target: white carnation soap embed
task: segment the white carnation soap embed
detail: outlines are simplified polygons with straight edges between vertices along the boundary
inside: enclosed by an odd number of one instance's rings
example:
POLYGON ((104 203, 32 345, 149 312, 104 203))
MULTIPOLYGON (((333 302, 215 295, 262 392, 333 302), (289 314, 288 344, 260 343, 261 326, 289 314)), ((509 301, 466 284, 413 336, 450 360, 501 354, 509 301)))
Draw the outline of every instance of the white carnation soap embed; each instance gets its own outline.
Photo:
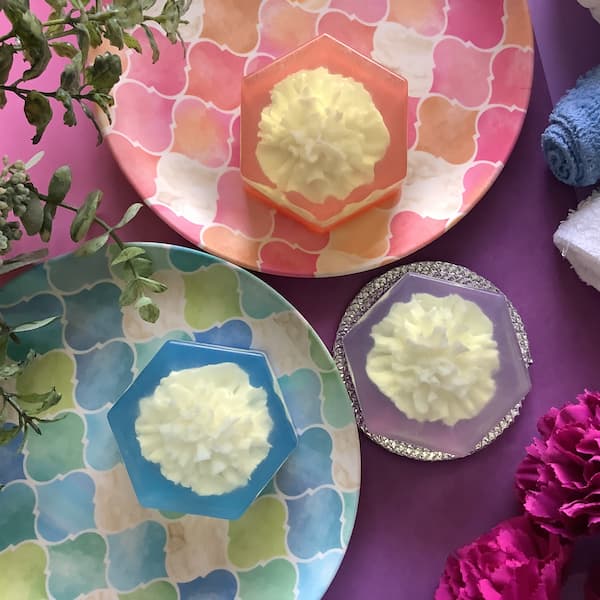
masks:
POLYGON ((372 327, 371 334, 374 343, 366 358, 366 375, 388 399, 406 416, 419 422, 440 422, 452 427, 461 420, 473 418, 480 414, 494 396, 496 389, 494 376, 500 365, 500 358, 492 322, 477 304, 456 294, 439 297, 425 293, 414 293, 408 302, 394 302, 386 316, 372 327))
POLYGON ((235 363, 219 363, 172 372, 162 379, 152 395, 140 400, 138 417, 135 423, 135 432, 144 458, 159 465, 162 475, 173 482, 190 488, 199 495, 221 495, 246 485, 255 469, 266 457, 271 447, 268 438, 274 425, 267 406, 267 392, 262 388, 253 387, 246 372, 235 363))
POLYGON ((247 194, 318 233, 328 232, 376 206, 397 201, 407 168, 408 121, 408 83, 404 78, 327 34, 322 34, 261 68, 246 74, 242 80, 240 112, 240 172, 247 194))
POLYGON ((298 192, 311 202, 321 204, 329 197, 343 199, 355 189, 374 180, 374 167, 384 156, 390 144, 390 136, 381 114, 363 84, 349 77, 331 73, 324 66, 314 69, 304 69, 287 76, 275 85, 271 92, 271 103, 262 110, 259 126, 259 141, 256 152, 258 161, 264 173, 281 192, 298 192))

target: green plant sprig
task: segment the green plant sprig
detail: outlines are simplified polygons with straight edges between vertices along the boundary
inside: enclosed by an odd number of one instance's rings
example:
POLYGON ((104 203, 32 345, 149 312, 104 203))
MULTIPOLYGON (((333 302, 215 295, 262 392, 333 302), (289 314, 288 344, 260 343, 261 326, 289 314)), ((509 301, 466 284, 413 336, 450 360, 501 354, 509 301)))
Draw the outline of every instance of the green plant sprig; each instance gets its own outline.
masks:
MULTIPOLYGON (((121 306, 134 305, 143 320, 153 323, 160 317, 160 309, 148 294, 165 292, 167 286, 153 278, 153 262, 144 249, 134 245, 126 245, 116 233, 134 218, 142 207, 141 203, 131 204, 118 222, 112 226, 96 215, 102 196, 100 191, 91 192, 79 208, 64 202, 71 186, 71 172, 68 166, 59 167, 52 175, 46 193, 42 193, 32 182, 28 170, 41 159, 41 152, 26 164, 20 161, 11 164, 5 156, 0 174, 0 273, 29 264, 40 256, 34 253, 11 258, 5 270, 1 257, 11 250, 11 241, 21 239, 23 228, 28 235, 39 235, 43 242, 49 240, 57 209, 68 210, 74 214, 70 229, 71 240, 82 243, 76 253, 83 255, 93 254, 105 246, 111 238, 116 244, 118 252, 111 262, 111 266, 121 266, 125 282, 119 300, 121 306), (103 231, 99 235, 87 238, 94 223, 103 231)), ((13 379, 23 372, 36 356, 31 351, 23 361, 11 361, 7 354, 9 340, 19 344, 18 334, 47 326, 59 317, 52 317, 38 321, 11 326, 0 315, 0 445, 8 443, 23 431, 22 446, 30 430, 41 435, 40 423, 50 422, 56 419, 44 419, 40 415, 58 403, 62 397, 54 387, 43 393, 19 394, 8 391, 3 382, 13 379)))
MULTIPOLYGON (((0 109, 6 107, 9 95, 23 100, 25 117, 36 130, 32 140, 37 145, 54 115, 51 100, 62 105, 64 125, 77 125, 76 106, 91 120, 97 131, 99 144, 102 140, 102 133, 93 109, 97 106, 111 122, 110 108, 114 103, 112 92, 121 75, 121 58, 115 51, 96 52, 92 62, 90 53, 107 41, 119 51, 127 47, 141 54, 141 43, 128 32, 140 25, 148 39, 154 63, 159 59, 159 51, 150 23, 157 23, 172 43, 182 41, 178 28, 191 0, 166 0, 159 15, 153 16, 146 14, 158 0, 116 0, 106 7, 101 0, 45 0, 52 10, 47 20, 43 22, 29 9, 29 0, 0 0, 0 12, 5 14, 11 26, 10 31, 0 36, 0 109), (28 84, 44 73, 54 55, 67 60, 55 89, 36 90, 28 84), (15 56, 20 54, 30 66, 16 79, 10 80, 15 56)), ((70 231, 71 240, 81 243, 77 254, 91 254, 101 249, 112 239, 119 251, 112 261, 113 266, 122 267, 124 284, 119 300, 121 306, 133 305, 143 320, 155 322, 161 313, 150 294, 165 292, 167 286, 153 278, 152 260, 143 248, 127 245, 119 238, 118 231, 133 219, 142 207, 139 202, 129 206, 120 220, 112 226, 96 214, 103 195, 97 190, 89 193, 80 207, 64 202, 71 186, 71 170, 63 165, 52 174, 46 192, 42 192, 31 180, 29 170, 41 159, 41 152, 27 163, 20 161, 11 163, 5 158, 0 168, 0 274, 37 262, 48 254, 46 249, 3 259, 10 252, 12 242, 21 238, 24 232, 30 236, 39 236, 43 243, 50 241, 54 218, 59 208, 73 213, 70 231), (88 237, 93 225, 101 230, 100 234, 88 237)), ((60 401, 60 395, 55 388, 40 394, 21 394, 12 392, 12 380, 24 371, 35 356, 31 351, 23 361, 13 361, 7 356, 8 341, 19 342, 18 334, 49 325, 55 318, 11 326, 0 316, 0 445, 7 443, 23 432, 23 444, 29 431, 42 434, 40 424, 54 419, 44 419, 41 415, 60 401)))
POLYGON ((117 0, 106 7, 99 0, 85 3, 80 0, 45 0, 52 10, 47 21, 43 22, 30 10, 28 0, 0 0, 0 9, 6 16, 11 25, 11 30, 0 38, 0 109, 7 105, 7 93, 11 93, 23 100, 26 119, 37 130, 31 141, 38 143, 53 116, 52 98, 64 108, 63 123, 73 127, 78 121, 73 107, 77 104, 97 129, 98 143, 102 142, 102 133, 91 106, 96 105, 111 122, 110 107, 115 104, 111 92, 122 73, 120 55, 109 51, 97 55, 90 64, 90 50, 100 47, 106 39, 117 49, 130 48, 140 53, 142 49, 138 40, 127 31, 141 25, 147 37, 152 51, 153 63, 159 59, 159 50, 153 33, 148 23, 153 22, 160 26, 172 44, 181 39, 178 28, 185 21, 181 18, 189 6, 190 0, 166 0, 160 15, 152 16, 145 13, 155 5, 158 0, 117 0), (60 76, 60 82, 56 89, 43 91, 25 87, 23 84, 40 76, 46 70, 53 53, 57 56, 69 59, 60 76), (30 66, 19 78, 9 82, 15 54, 21 52, 30 66), (63 39, 72 36, 74 44, 63 39))
MULTIPOLYGON (((53 386, 48 392, 40 393, 18 394, 6 390, 4 385, 0 385, 0 445, 8 443, 23 431, 22 448, 24 444, 29 430, 41 435, 40 423, 51 422, 55 420, 42 418, 40 414, 55 406, 61 400, 61 396, 53 386), (16 424, 14 416, 8 421, 10 410, 16 415, 16 424)), ((11 327, 0 319, 0 381, 12 380, 23 372, 36 357, 35 352, 29 352, 23 361, 10 361, 7 356, 7 350, 9 339, 19 343, 18 333, 32 331, 46 326, 55 321, 58 317, 52 317, 42 320, 26 323, 11 327)))
MULTIPOLYGON (((120 251, 111 264, 122 265, 125 282, 120 298, 121 306, 135 305, 141 318, 149 322, 156 322, 161 312, 148 293, 163 293, 167 288, 164 284, 152 278, 153 270, 152 261, 144 249, 124 244, 117 232, 131 221, 142 208, 142 203, 135 203, 129 206, 119 221, 112 226, 96 215, 103 195, 99 190, 89 193, 81 205, 76 207, 64 201, 70 189, 72 180, 70 167, 66 166, 59 167, 51 176, 46 193, 42 193, 32 182, 28 170, 42 157, 41 152, 26 164, 20 161, 11 164, 5 156, 0 174, 0 255, 6 255, 11 249, 11 242, 22 237, 23 230, 30 236, 39 235, 42 242, 47 242, 51 236, 54 218, 59 208, 74 213, 70 228, 71 240, 82 244, 75 253, 79 255, 93 254, 102 248, 112 239, 120 251), (100 234, 87 239, 91 228, 95 224, 102 230, 100 234)), ((11 268, 16 267, 13 260, 11 268)))

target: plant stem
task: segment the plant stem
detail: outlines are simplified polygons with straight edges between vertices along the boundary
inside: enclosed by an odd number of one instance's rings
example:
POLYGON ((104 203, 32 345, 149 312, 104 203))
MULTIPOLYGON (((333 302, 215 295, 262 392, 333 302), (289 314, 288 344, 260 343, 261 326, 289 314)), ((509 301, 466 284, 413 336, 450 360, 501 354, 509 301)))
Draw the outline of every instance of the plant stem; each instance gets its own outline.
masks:
POLYGON ((22 410, 20 406, 13 400, 11 395, 5 392, 3 388, 0 388, 0 391, 3 401, 11 406, 17 413, 19 417, 19 421, 25 424, 26 427, 31 427, 36 433, 41 435, 41 430, 35 422, 35 417, 32 417, 22 410))
POLYGON ((46 35, 46 40, 50 41, 70 36, 72 36, 76 35, 75 31, 72 29, 70 30, 64 31, 46 35))
MULTIPOLYGON (((15 83, 10 85, 0 85, 0 90, 8 91, 14 93, 20 97, 24 99, 25 96, 33 90, 28 89, 19 87, 15 83)), ((90 94, 71 94, 72 99, 80 102, 83 100, 93 101, 90 94)), ((34 90, 38 93, 42 95, 47 97, 56 99, 57 91, 51 92, 47 92, 38 90, 34 90)))
MULTIPOLYGON (((96 0, 96 13, 87 13, 87 21, 104 21, 111 17, 118 15, 120 11, 115 9, 109 9, 104 11, 100 10, 102 9, 100 0, 96 0)), ((67 16, 67 17, 51 20, 43 23, 42 26, 47 27, 59 25, 69 25, 73 26, 81 22, 80 17, 75 17, 67 16)))
MULTIPOLYGON (((116 244, 121 251, 125 249, 125 245, 118 235, 114 231, 104 220, 96 216, 94 218, 94 222, 104 229, 108 233, 110 237, 116 244)), ((139 274, 132 261, 130 259, 124 263, 127 265, 135 279, 139 279, 139 274)), ((67 204, 63 202, 63 203, 56 205, 57 206, 76 213, 78 211, 77 207, 67 204)), ((40 199, 46 202, 48 202, 47 196, 39 195, 40 199)))

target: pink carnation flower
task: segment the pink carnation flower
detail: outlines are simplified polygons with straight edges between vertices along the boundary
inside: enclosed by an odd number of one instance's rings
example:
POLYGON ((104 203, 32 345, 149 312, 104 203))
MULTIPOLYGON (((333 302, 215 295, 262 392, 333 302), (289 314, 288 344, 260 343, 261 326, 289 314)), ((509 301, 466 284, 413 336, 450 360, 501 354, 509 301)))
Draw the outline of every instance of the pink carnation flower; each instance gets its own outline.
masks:
POLYGON ((537 529, 526 516, 520 516, 503 522, 473 542, 463 547, 448 558, 445 569, 435 595, 436 600, 559 600, 563 569, 570 554, 570 546, 562 543, 560 538, 537 529))
POLYGON ((600 532, 600 393, 586 391, 578 396, 576 403, 567 405, 560 409, 553 408, 537 423, 541 439, 535 439, 527 449, 527 455, 517 471, 516 480, 518 490, 526 512, 544 529, 570 539, 582 535, 600 532))

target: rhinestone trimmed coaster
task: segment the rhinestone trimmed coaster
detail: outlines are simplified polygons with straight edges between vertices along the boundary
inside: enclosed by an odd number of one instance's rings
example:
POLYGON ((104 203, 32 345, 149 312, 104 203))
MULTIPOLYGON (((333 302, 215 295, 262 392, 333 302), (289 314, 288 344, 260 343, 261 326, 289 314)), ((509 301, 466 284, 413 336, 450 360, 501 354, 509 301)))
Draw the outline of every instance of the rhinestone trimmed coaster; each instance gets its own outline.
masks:
MULTIPOLYGON (((505 298, 523 362, 527 368, 532 362, 527 335, 521 318, 512 304, 493 283, 462 266, 440 261, 427 261, 409 264, 394 268, 367 283, 348 306, 339 324, 334 344, 333 354, 336 365, 341 375, 352 403, 357 424, 367 437, 390 452, 413 459, 424 461, 439 461, 456 459, 455 455, 373 433, 367 427, 350 371, 343 345, 344 337, 372 306, 395 284, 407 273, 412 273, 430 277, 450 283, 462 285, 481 290, 502 294, 505 298)), ((491 443, 509 427, 519 414, 523 399, 521 397, 501 420, 490 429, 475 446, 473 452, 480 450, 491 443)))

